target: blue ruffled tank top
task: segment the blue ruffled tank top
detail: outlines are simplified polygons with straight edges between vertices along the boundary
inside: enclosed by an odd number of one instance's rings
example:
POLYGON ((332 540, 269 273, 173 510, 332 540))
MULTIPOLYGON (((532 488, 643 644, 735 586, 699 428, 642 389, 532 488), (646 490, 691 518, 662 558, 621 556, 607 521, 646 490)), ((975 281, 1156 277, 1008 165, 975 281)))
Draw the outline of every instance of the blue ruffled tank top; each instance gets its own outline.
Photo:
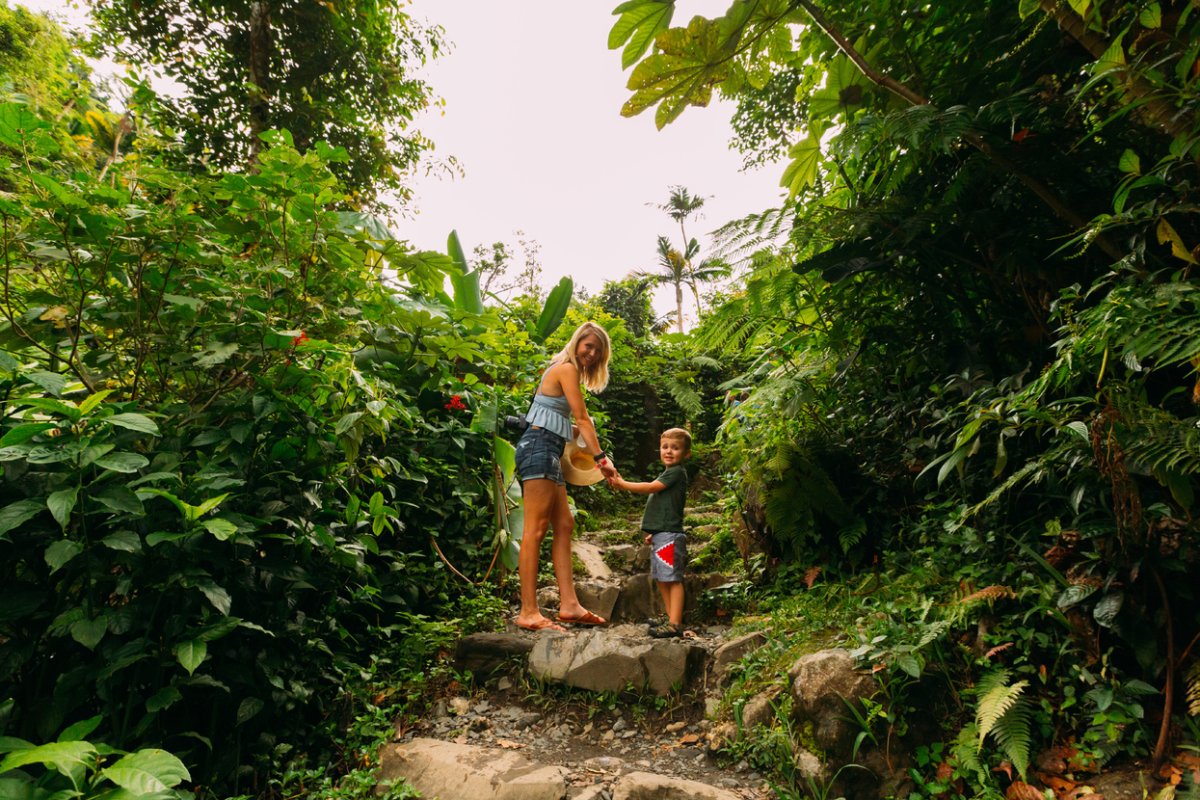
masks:
POLYGON ((570 406, 565 396, 553 397, 540 393, 540 386, 525 416, 530 425, 538 426, 566 439, 570 439, 572 435, 571 427, 570 406))

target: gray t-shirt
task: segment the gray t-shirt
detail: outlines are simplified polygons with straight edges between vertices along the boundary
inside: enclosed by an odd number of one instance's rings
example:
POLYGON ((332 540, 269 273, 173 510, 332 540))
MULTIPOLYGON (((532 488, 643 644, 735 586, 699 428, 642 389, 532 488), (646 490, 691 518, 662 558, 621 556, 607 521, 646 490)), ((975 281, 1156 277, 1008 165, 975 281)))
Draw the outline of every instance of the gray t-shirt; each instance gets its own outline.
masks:
POLYGON ((647 532, 683 532, 684 511, 688 484, 687 472, 682 464, 676 464, 666 468, 656 480, 664 484, 667 488, 648 496, 642 522, 642 529, 647 532))

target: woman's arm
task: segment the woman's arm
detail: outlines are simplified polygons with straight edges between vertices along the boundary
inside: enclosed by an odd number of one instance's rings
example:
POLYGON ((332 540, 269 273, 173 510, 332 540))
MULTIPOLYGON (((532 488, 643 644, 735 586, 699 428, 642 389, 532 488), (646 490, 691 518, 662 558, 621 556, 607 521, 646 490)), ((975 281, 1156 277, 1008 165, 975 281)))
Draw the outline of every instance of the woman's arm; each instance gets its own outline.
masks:
MULTIPOLYGON (((578 434, 582 436, 588 453, 594 455, 602 452, 595 427, 587 411, 580 384, 579 372, 575 366, 569 362, 564 362, 553 367, 549 372, 551 379, 557 382, 563 394, 567 399, 578 434)), ((599 465, 603 473, 608 464, 599 465)))

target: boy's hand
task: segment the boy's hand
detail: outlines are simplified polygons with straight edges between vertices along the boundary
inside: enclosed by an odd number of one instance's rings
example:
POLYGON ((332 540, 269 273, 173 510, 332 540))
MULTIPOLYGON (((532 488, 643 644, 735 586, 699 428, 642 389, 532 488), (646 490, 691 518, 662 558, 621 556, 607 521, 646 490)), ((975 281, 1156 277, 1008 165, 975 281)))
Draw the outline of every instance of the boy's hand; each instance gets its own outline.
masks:
POLYGON ((652 534, 647 533, 644 537, 644 543, 648 545, 652 544, 652 534))

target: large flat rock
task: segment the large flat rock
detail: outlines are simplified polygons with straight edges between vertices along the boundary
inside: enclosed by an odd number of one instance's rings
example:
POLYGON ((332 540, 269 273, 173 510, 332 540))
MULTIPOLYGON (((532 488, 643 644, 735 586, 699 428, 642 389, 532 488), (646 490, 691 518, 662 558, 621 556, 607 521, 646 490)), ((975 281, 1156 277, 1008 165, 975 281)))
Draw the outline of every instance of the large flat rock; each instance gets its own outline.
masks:
POLYGON ((547 636, 539 638, 529 656, 529 672, 543 679, 593 691, 649 690, 659 695, 665 695, 685 687, 690 679, 700 671, 706 656, 704 648, 675 639, 647 639, 636 626, 620 626, 579 632, 572 635, 547 636))
POLYGON ((741 796, 730 791, 699 782, 644 772, 631 772, 621 777, 613 787, 613 800, 740 800, 741 796))
POLYGON ((415 739, 406 743, 387 746, 381 751, 380 780, 405 779, 428 800, 563 800, 567 793, 567 771, 564 767, 540 765, 515 752, 460 744, 432 739, 415 739))

